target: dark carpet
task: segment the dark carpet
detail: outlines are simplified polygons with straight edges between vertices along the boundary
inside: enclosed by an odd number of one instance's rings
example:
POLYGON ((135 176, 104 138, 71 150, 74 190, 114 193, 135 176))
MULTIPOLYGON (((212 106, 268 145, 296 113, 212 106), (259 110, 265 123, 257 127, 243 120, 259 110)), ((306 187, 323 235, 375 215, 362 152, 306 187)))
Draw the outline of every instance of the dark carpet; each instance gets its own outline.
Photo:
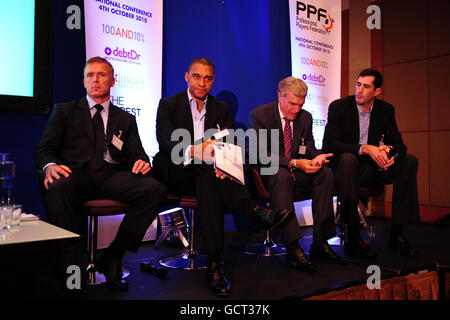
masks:
MULTIPOLYGON (((249 300, 258 301, 299 299, 331 290, 365 283, 370 274, 366 272, 369 265, 379 265, 382 279, 398 275, 404 275, 422 270, 432 270, 438 264, 450 267, 450 220, 439 224, 422 224, 405 227, 404 232, 411 246, 419 251, 419 255, 414 258, 403 257, 389 251, 386 247, 390 231, 390 221, 371 218, 369 223, 375 227, 375 237, 371 239, 371 247, 379 254, 374 261, 352 259, 352 263, 345 266, 328 264, 320 261, 314 261, 317 269, 313 275, 293 269, 286 264, 285 256, 266 257, 244 254, 242 251, 245 246, 255 242, 263 242, 266 233, 243 232, 227 232, 225 238, 225 249, 223 256, 225 274, 233 285, 229 298, 217 298, 210 292, 205 282, 205 270, 190 270, 167 268, 169 274, 163 279, 140 270, 140 262, 158 264, 159 259, 181 254, 185 248, 173 242, 165 243, 158 249, 154 248, 154 241, 144 243, 137 254, 126 253, 122 266, 130 271, 130 275, 127 279, 130 287, 129 292, 116 292, 108 290, 104 284, 100 284, 86 287, 81 296, 81 300, 180 300, 191 301, 200 300, 204 301, 249 300)), ((308 254, 312 238, 312 227, 303 227, 304 236, 301 240, 301 246, 308 254)), ((346 256, 342 246, 332 246, 338 254, 346 256)), ((201 253, 201 237, 198 237, 198 246, 201 253)), ((278 237, 275 233, 272 238, 280 244, 278 237)))

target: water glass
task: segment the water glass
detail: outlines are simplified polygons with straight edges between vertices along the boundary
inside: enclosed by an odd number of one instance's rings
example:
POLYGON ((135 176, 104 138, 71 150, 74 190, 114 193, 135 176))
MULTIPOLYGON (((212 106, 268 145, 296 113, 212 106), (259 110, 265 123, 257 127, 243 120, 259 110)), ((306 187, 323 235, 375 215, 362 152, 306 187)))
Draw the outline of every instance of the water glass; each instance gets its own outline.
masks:
POLYGON ((14 207, 14 205, 3 205, 1 206, 2 216, 2 227, 3 231, 9 230, 11 229, 12 221, 12 215, 14 207))
POLYGON ((22 211, 22 205, 20 204, 14 204, 12 215, 12 225, 11 223, 12 229, 16 229, 20 227, 20 222, 22 211))

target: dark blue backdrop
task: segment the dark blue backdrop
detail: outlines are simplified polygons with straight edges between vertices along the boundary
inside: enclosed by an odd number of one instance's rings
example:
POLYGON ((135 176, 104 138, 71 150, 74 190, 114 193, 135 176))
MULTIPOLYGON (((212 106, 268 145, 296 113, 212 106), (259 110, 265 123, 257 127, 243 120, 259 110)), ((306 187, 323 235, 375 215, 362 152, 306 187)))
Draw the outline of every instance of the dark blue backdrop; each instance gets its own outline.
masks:
MULTIPOLYGON (((169 96, 186 89, 184 74, 190 61, 196 57, 205 56, 216 65, 216 79, 213 87, 212 94, 229 103, 236 118, 237 126, 246 127, 250 110, 259 105, 275 100, 278 80, 291 75, 290 41, 288 0, 164 0, 163 37, 163 65, 162 96, 169 96)), ((25 211, 45 215, 41 202, 35 176, 35 170, 33 154, 48 119, 48 115, 0 113, 0 152, 11 152, 16 163, 16 200, 23 203, 25 211)), ((70 30, 66 28, 67 6, 74 4, 80 6, 83 18, 83 0, 52 0, 51 50, 52 82, 52 104, 77 99, 85 94, 82 82, 82 70, 85 60, 84 27, 80 30, 70 30)))

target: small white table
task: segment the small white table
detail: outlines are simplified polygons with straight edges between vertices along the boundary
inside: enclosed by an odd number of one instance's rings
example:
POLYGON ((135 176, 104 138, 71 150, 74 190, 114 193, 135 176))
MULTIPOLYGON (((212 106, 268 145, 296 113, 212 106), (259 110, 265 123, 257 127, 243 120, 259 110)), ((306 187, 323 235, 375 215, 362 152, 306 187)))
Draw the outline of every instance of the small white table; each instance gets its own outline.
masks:
POLYGON ((61 228, 55 226, 40 220, 35 220, 31 221, 22 221, 19 229, 10 231, 4 231, 0 233, 0 246, 7 245, 11 245, 29 242, 34 242, 56 240, 67 239, 72 238, 76 238, 80 237, 79 235, 61 228))

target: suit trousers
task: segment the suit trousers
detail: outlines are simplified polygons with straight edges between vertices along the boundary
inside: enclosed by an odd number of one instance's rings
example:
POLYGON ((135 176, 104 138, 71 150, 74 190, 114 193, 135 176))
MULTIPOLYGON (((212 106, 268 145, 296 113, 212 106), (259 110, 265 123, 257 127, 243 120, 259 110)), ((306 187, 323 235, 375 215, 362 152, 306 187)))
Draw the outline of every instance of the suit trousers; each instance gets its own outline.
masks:
MULTIPOLYGON (((288 168, 280 167, 278 171, 275 175, 265 176, 261 176, 270 194, 270 205, 273 210, 289 209, 294 212, 294 193, 296 189, 300 189, 312 191, 313 237, 315 241, 320 241, 329 239, 335 236, 336 230, 334 221, 333 204, 332 199, 334 191, 334 176, 332 171, 329 167, 324 167, 314 174, 307 174, 302 171, 295 171, 295 181, 288 168)), ((297 219, 293 219, 279 229, 285 245, 302 237, 302 233, 297 219)))
POLYGON ((418 202, 417 179, 418 161, 416 157, 408 153, 404 157, 395 160, 394 164, 385 171, 378 170, 364 155, 358 157, 351 153, 344 153, 336 156, 333 163, 335 174, 337 192, 340 197, 344 221, 349 225, 359 225, 359 217, 357 211, 357 205, 359 201, 359 195, 360 187, 369 186, 380 186, 393 183, 392 210, 392 223, 402 225, 416 223, 420 222, 420 216, 418 202))
POLYGON ((99 171, 93 172, 88 169, 72 169, 72 173, 66 179, 64 176, 50 184, 46 194, 46 202, 48 219, 50 223, 74 232, 78 232, 77 216, 81 209, 81 204, 90 199, 99 198, 107 198, 131 203, 131 207, 127 212, 122 221, 115 239, 123 248, 133 252, 137 252, 146 231, 158 214, 160 206, 167 192, 166 187, 152 177, 133 174, 131 171, 123 171, 116 165, 112 165, 105 162, 105 166, 99 171))
POLYGON ((248 201, 253 201, 246 188, 240 184, 227 178, 223 179, 216 178, 214 169, 211 165, 203 164, 185 166, 183 167, 172 167, 169 171, 169 180, 167 183, 171 192, 183 193, 196 195, 198 200, 198 210, 205 250, 210 253, 223 251, 224 247, 224 209, 227 208, 234 212, 243 209, 242 204, 248 201))

